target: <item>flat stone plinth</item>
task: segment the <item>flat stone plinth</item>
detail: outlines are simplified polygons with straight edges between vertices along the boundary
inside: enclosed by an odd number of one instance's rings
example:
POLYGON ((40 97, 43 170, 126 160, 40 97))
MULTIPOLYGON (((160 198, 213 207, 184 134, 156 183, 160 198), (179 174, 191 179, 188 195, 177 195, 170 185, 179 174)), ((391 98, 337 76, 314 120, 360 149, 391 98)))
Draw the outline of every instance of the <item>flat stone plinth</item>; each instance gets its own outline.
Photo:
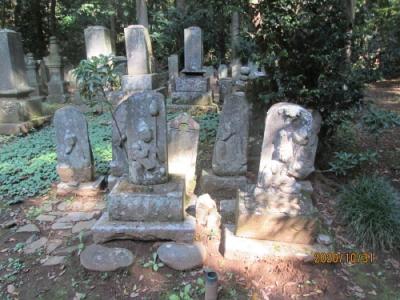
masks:
POLYGON ((175 88, 176 92, 200 92, 204 93, 209 91, 210 89, 210 79, 209 77, 197 76, 187 76, 183 77, 179 77, 175 79, 175 88))
POLYGON ((193 91, 191 92, 187 91, 185 92, 181 91, 178 91, 171 93, 172 102, 173 104, 194 105, 208 105, 212 104, 212 91, 202 92, 193 91))
POLYGON ((234 230, 235 230, 234 225, 224 225, 223 234, 223 254, 226 259, 233 260, 250 260, 252 261, 275 257, 275 258, 292 259, 296 258, 297 259, 308 262, 313 262, 315 252, 316 253, 325 252, 332 252, 333 248, 318 244, 307 245, 303 244, 289 243, 273 241, 250 239, 248 238, 238 237, 233 234, 234 230))
POLYGON ((124 91, 135 91, 152 90, 156 89, 160 86, 163 76, 164 75, 160 74, 153 73, 153 74, 131 75, 126 75, 122 76, 122 80, 121 84, 123 92, 124 91))
POLYGON ((184 105, 172 104, 168 103, 167 106, 167 111, 168 113, 179 112, 187 112, 191 114, 201 113, 214 112, 218 112, 219 109, 217 105, 213 104, 209 105, 184 105))
POLYGON ((208 170, 202 170, 201 181, 200 179, 201 190, 208 193, 213 197, 226 199, 227 198, 236 198, 238 189, 245 189, 247 184, 247 180, 245 176, 219 176, 215 175, 212 171, 208 170))
POLYGON ((51 120, 51 116, 45 116, 41 117, 38 117, 26 122, 6 123, 0 123, 0 134, 5 135, 17 135, 23 133, 27 133, 32 129, 38 127, 51 120))
MULTIPOLYGON (((235 216, 236 220, 236 226, 235 235, 237 236, 262 240, 270 240, 284 242, 303 244, 311 244, 314 242, 318 221, 317 213, 313 210, 291 215, 277 212, 277 209, 273 210, 271 208, 263 207, 257 203, 251 192, 246 192, 240 191, 237 196, 237 200, 235 216)), ((288 204, 282 201, 281 206, 283 207, 288 204)), ((291 203, 295 207, 299 205, 295 202, 291 203)), ((249 191, 253 190, 251 187, 249 191)))
POLYGON ((64 196, 71 195, 75 195, 81 197, 95 197, 99 195, 104 191, 105 185, 105 177, 101 175, 96 181, 90 182, 85 182, 78 184, 70 184, 61 182, 57 186, 57 195, 64 196))
POLYGON ((152 185, 146 186, 133 184, 124 179, 117 183, 116 185, 108 196, 108 210, 111 219, 121 221, 144 221, 148 222, 157 221, 161 222, 172 221, 179 222, 184 219, 184 206, 185 184, 185 179, 177 176, 171 176, 169 182, 162 184, 152 185))
POLYGON ((112 240, 121 239, 128 239, 149 241, 158 240, 172 240, 178 242, 194 242, 196 219, 190 216, 186 216, 182 222, 140 222, 118 221, 111 221, 107 212, 105 212, 92 228, 94 243, 101 243, 112 240))

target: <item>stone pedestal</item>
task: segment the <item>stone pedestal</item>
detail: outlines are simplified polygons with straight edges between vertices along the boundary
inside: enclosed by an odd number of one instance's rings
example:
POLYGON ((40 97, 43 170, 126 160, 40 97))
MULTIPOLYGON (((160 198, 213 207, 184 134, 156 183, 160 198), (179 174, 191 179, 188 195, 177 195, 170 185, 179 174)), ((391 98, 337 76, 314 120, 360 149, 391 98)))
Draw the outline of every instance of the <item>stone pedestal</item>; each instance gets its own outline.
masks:
POLYGON ((48 83, 48 94, 47 101, 54 103, 66 103, 67 98, 63 73, 62 67, 62 60, 60 54, 59 47, 57 41, 55 37, 50 37, 50 41, 49 50, 50 54, 47 58, 46 64, 49 70, 50 76, 50 80, 48 83))
POLYGON ((247 185, 247 178, 244 176, 219 176, 214 174, 212 170, 202 170, 201 178, 200 182, 201 190, 211 195, 211 197, 221 199, 232 198, 236 198, 237 193, 239 189, 245 189, 247 185))
POLYGON ((153 90, 159 87, 162 80, 163 79, 161 74, 156 74, 152 74, 130 75, 128 75, 122 76, 121 86, 123 91, 128 92, 147 90, 153 90))
POLYGON ((5 134, 9 135, 28 132, 32 128, 41 125, 50 118, 47 116, 43 116, 42 105, 43 98, 36 96, 29 96, 35 89, 29 86, 22 46, 20 34, 11 30, 0 30, 0 121, 0 134, 5 134))
POLYGON ((210 89, 210 79, 206 77, 198 76, 183 76, 175 79, 175 91, 171 95, 173 104, 194 105, 201 105, 206 106, 212 104, 212 93, 210 89))
POLYGON ((169 94, 170 94, 175 91, 175 81, 179 76, 179 64, 178 55, 176 54, 174 54, 168 57, 168 65, 169 81, 168 88, 169 94))
POLYGON ((110 32, 108 28, 101 26, 90 26, 84 30, 85 41, 86 51, 86 56, 88 60, 92 57, 96 57, 102 55, 111 55, 115 54, 112 44, 110 32))
POLYGON ((26 63, 27 77, 28 83, 34 90, 32 94, 34 96, 40 96, 38 79, 37 68, 37 63, 34 58, 33 53, 28 53, 26 56, 26 63))

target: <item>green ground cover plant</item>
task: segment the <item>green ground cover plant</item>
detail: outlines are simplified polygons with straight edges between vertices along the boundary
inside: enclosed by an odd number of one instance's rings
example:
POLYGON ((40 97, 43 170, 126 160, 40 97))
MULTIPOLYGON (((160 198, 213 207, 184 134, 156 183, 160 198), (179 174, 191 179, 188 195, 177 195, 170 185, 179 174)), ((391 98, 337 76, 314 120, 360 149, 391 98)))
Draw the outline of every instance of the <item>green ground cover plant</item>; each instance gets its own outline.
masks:
MULTIPOLYGON (((45 194, 50 188, 52 183, 58 180, 58 176, 56 172, 56 149, 54 127, 50 125, 25 136, 20 136, 3 145, 0 149, 0 200, 10 203, 14 203, 22 201, 30 197, 45 194)), ((89 132, 96 165, 96 169, 99 174, 105 174, 108 170, 108 165, 111 158, 111 128, 108 114, 96 116, 88 116, 89 132)))
POLYGON ((364 248, 376 250, 383 249, 388 250, 400 247, 400 201, 398 193, 387 179, 374 175, 372 176, 365 176, 359 177, 345 186, 339 194, 338 211, 343 221, 349 230, 348 231, 352 236, 358 245, 364 248))

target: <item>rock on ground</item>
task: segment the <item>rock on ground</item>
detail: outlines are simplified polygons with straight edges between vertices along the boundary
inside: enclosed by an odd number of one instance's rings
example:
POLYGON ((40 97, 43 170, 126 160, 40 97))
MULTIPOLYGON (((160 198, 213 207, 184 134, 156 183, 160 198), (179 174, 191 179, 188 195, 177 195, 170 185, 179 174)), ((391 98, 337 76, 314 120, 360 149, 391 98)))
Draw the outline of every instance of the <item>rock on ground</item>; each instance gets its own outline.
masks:
POLYGON ((206 257, 206 250, 204 246, 200 243, 196 242, 192 244, 176 243, 170 242, 172 243, 166 243, 162 245, 158 248, 157 253, 161 261, 171 268, 177 270, 189 270, 197 267, 201 267, 206 257))
POLYGON ((53 266, 66 263, 65 262, 65 256, 50 256, 43 264, 43 266, 53 266))
POLYGON ((46 237, 43 237, 38 240, 33 242, 32 243, 27 245, 24 249, 24 253, 27 254, 31 254, 35 252, 37 250, 45 246, 48 240, 46 237))
POLYGON ((134 260, 134 256, 129 250, 122 248, 109 248, 96 244, 92 244, 83 250, 80 256, 80 261, 82 266, 88 270, 97 271, 103 272, 114 271, 120 268, 128 267, 132 264, 134 260))
POLYGON ((36 232, 40 232, 39 228, 34 224, 28 224, 26 225, 25 225, 21 227, 16 231, 19 233, 26 232, 31 233, 36 232))

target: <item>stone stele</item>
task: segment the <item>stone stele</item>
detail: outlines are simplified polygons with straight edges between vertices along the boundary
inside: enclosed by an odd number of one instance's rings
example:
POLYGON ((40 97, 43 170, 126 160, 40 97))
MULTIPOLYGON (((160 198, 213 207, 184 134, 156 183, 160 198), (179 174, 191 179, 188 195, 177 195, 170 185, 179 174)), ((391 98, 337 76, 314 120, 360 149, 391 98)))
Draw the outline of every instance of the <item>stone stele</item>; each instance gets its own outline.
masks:
POLYGON ((317 223, 317 212, 311 202, 312 184, 305 179, 313 172, 321 119, 318 113, 309 111, 298 105, 287 103, 279 103, 272 106, 268 112, 266 119, 264 137, 257 185, 239 193, 236 214, 236 236, 295 243, 311 244, 314 240, 317 223))
POLYGON ((89 139, 87 122, 84 116, 77 108, 71 106, 67 106, 56 111, 53 122, 55 127, 57 148, 57 172, 60 177, 61 181, 66 183, 75 182, 79 183, 92 181, 94 176, 94 168, 92 151, 89 139))
POLYGON ((164 98, 160 93, 149 91, 135 94, 128 98, 127 127, 127 145, 129 172, 129 179, 133 184, 142 185, 146 185, 159 184, 167 182, 168 178, 167 143, 167 131, 166 116, 164 98))
POLYGON ((115 54, 113 48, 111 39, 110 30, 103 26, 88 26, 84 31, 86 51, 86 55, 88 59, 102 55, 108 55, 115 54))
POLYGON ((168 123, 168 159, 169 173, 172 174, 179 175, 185 178, 187 192, 190 192, 190 188, 194 189, 195 172, 199 139, 200 126, 188 113, 182 113, 168 123))
POLYGON ((224 103, 219 123, 212 161, 212 169, 215 174, 221 176, 231 176, 244 175, 247 171, 247 152, 249 125, 249 106, 244 92, 236 92, 229 96, 228 96, 224 103))

